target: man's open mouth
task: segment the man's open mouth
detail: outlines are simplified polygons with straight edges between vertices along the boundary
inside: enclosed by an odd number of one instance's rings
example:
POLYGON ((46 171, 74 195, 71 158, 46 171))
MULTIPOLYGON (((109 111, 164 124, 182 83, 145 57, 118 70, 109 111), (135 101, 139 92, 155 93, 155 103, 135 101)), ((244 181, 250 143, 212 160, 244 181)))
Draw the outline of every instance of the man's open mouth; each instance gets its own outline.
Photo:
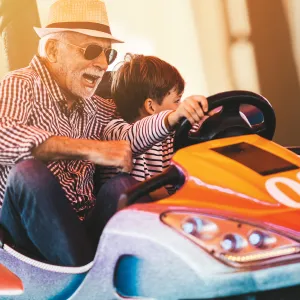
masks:
POLYGON ((93 84, 101 77, 99 76, 93 75, 85 73, 84 72, 83 76, 86 81, 91 84, 93 84))

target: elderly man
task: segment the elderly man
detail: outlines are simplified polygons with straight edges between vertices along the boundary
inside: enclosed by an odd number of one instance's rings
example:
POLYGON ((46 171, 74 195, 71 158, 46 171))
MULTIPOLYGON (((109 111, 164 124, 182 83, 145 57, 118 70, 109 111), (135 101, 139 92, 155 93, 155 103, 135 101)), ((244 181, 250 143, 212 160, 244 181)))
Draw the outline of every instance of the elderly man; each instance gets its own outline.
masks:
MULTIPOLYGON (((11 72, 0 82, 0 203, 2 207, 0 222, 10 234, 15 245, 32 256, 55 264, 74 266, 86 264, 93 259, 97 243, 105 221, 115 211, 119 195, 136 182, 127 174, 132 168, 131 146, 128 141, 101 141, 104 127, 115 115, 115 106, 112 100, 106 100, 93 95, 109 64, 113 62, 117 55, 116 51, 111 48, 111 44, 119 41, 111 35, 104 3, 99 0, 58 0, 51 6, 48 25, 44 28, 34 28, 40 38, 39 55, 35 56, 28 67, 11 72), (123 172, 106 182, 100 189, 94 183, 95 165, 119 168, 123 172)), ((148 124, 149 133, 138 150, 142 152, 166 137, 170 133, 169 110, 149 117, 148 124)), ((203 116, 203 111, 197 105, 199 113, 191 111, 197 118, 203 116)), ((178 119, 190 112, 176 114, 178 119)), ((206 99, 202 104, 207 107, 206 99)), ((141 124, 141 131, 145 130, 141 124)))
MULTIPOLYGON (((121 171, 127 172, 131 170, 132 159, 129 142, 101 142, 101 133, 106 123, 113 117, 115 109, 113 102, 93 96, 94 92, 109 64, 113 62, 117 53, 111 47, 111 43, 120 42, 111 35, 104 4, 97 0, 59 0, 52 5, 49 17, 49 25, 45 28, 34 28, 40 38, 39 55, 35 56, 28 67, 10 73, 0 83, 0 201, 2 206, 1 223, 10 234, 16 246, 36 257, 61 265, 82 265, 92 261, 95 250, 85 227, 98 226, 95 215, 85 218, 97 200, 107 196, 106 192, 110 189, 109 185, 95 196, 95 188, 93 180, 95 165, 119 167, 121 171), (92 221, 81 222, 85 219, 92 221)), ((119 194, 134 182, 128 175, 118 176, 117 184, 113 183, 110 196, 119 194)))

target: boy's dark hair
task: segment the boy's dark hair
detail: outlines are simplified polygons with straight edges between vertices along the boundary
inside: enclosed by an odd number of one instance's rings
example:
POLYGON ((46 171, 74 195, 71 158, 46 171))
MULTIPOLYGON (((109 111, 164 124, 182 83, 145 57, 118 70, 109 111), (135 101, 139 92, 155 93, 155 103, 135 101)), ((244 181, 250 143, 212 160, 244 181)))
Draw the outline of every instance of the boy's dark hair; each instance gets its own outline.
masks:
POLYGON ((145 100, 148 98, 155 100, 159 104, 161 104, 163 99, 173 87, 179 95, 183 92, 185 83, 182 77, 176 68, 172 66, 168 63, 154 56, 150 56, 126 54, 124 64, 114 73, 112 83, 112 97, 116 104, 118 112, 125 121, 130 123, 134 122, 139 115, 139 110, 143 105, 145 100))

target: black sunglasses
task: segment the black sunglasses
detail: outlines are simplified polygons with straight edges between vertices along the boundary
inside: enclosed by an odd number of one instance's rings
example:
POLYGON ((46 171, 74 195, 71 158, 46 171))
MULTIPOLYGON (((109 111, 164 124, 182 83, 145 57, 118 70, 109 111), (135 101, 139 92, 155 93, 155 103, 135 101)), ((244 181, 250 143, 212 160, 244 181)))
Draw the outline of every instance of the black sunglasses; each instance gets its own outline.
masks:
POLYGON ((95 44, 91 44, 84 48, 81 47, 70 43, 59 41, 60 42, 64 44, 70 45, 78 48, 82 50, 83 52, 84 58, 88 60, 92 60, 98 57, 103 52, 104 52, 108 64, 111 64, 115 60, 117 56, 117 52, 115 49, 109 48, 105 48, 99 45, 95 44))

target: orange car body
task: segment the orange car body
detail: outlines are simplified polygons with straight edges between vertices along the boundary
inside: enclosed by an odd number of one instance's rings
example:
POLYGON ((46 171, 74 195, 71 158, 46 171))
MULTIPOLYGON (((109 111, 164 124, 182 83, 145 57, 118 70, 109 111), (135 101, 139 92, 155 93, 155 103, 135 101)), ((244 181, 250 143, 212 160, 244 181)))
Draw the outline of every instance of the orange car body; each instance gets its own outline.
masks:
MULTIPOLYGON (((289 206, 283 201, 281 202, 276 199, 276 195, 268 190, 266 186, 270 179, 283 178, 290 180, 291 184, 300 185, 300 160, 298 155, 275 143, 255 135, 242 136, 215 140, 183 149, 174 155, 173 162, 184 172, 186 180, 185 183, 179 191, 167 199, 142 207, 148 210, 152 206, 167 206, 184 208, 189 210, 192 208, 204 210, 219 215, 230 218, 235 217, 258 221, 267 224, 271 224, 280 228, 284 227, 288 231, 292 231, 300 237, 300 223, 298 219, 298 208, 289 206), (232 159, 215 152, 212 149, 245 142, 277 156, 287 161, 296 166, 293 170, 281 171, 265 176, 263 176, 246 166, 232 159)), ((300 196, 299 189, 296 190, 286 184, 279 182, 277 185, 279 197, 281 193, 291 199, 292 205, 300 207, 300 196)), ((267 163, 265 160, 258 163, 263 165, 267 163)), ((258 160, 254 153, 252 159, 258 160)))

